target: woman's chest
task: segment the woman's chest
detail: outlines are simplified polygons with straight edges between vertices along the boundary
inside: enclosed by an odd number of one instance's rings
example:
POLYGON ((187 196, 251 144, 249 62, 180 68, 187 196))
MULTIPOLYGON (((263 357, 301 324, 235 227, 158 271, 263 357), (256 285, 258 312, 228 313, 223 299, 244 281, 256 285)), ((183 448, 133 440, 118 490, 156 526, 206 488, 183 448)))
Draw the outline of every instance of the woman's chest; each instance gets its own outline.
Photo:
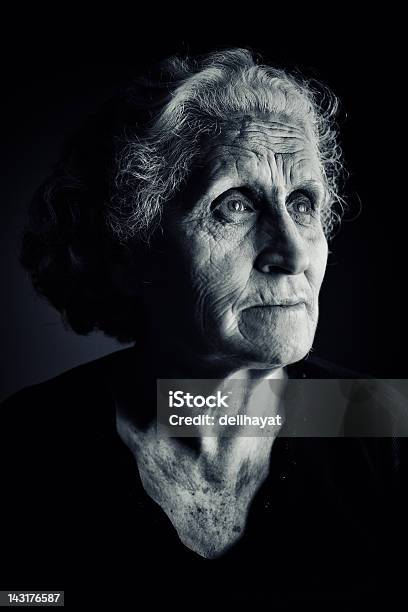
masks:
POLYGON ((259 488, 268 474, 269 454, 267 446, 258 454, 251 453, 247 456, 241 452, 239 460, 231 456, 234 451, 230 449, 229 461, 225 462, 225 457, 205 457, 177 444, 159 440, 154 435, 131 433, 122 430, 121 436, 132 452, 137 462, 140 478, 145 491, 164 511, 185 546, 206 558, 216 558, 224 553, 241 538, 245 530, 249 508, 259 488))

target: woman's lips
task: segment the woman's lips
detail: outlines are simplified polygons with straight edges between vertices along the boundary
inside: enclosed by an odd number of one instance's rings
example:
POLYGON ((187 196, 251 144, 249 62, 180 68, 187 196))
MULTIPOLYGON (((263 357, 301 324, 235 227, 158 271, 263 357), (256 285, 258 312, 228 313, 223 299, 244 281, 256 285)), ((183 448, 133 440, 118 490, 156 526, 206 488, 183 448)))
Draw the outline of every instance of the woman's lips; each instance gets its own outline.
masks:
POLYGON ((305 305, 305 300, 289 301, 284 300, 280 302, 265 304, 257 304, 248 307, 243 310, 253 309, 276 308, 280 308, 284 309, 291 308, 297 308, 305 305))

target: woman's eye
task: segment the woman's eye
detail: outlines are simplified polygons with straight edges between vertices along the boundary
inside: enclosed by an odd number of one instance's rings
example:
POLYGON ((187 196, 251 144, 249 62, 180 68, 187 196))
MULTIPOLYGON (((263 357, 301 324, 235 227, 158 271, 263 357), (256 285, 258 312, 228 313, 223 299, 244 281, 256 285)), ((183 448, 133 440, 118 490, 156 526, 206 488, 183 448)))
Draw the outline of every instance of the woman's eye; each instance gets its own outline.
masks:
POLYGON ((229 197, 216 204, 213 209, 216 215, 221 220, 225 222, 239 223, 244 222, 251 218, 257 212, 255 207, 248 198, 243 196, 241 197, 229 197))
POLYGON ((306 213, 310 212, 311 208, 310 202, 308 203, 307 203, 303 201, 295 203, 295 208, 297 212, 302 213, 306 213))
POLYGON ((229 200, 231 201, 227 202, 227 207, 230 212, 238 213, 245 212, 251 212, 253 209, 245 203, 239 200, 229 200))
POLYGON ((309 225, 312 221, 314 216, 314 207, 312 202, 309 197, 303 194, 291 198, 288 203, 288 209, 290 213, 298 223, 305 225, 309 225))

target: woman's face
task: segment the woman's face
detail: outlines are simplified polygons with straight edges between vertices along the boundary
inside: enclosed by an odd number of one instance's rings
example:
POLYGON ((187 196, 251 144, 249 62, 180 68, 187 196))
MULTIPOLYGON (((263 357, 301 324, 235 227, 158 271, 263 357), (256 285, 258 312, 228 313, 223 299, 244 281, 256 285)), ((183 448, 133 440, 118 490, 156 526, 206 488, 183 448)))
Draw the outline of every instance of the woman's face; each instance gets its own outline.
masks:
POLYGON ((253 367, 282 366, 302 359, 311 348, 318 319, 318 297, 327 262, 327 244, 321 223, 319 210, 325 200, 325 190, 317 153, 303 126, 298 122, 289 119, 244 117, 239 127, 235 124, 214 142, 208 144, 202 167, 196 170, 189 184, 175 204, 166 209, 163 217, 164 237, 164 255, 151 271, 152 281, 145 293, 145 301, 157 331, 174 340, 175 346, 182 343, 197 351, 209 361, 225 360, 253 367))

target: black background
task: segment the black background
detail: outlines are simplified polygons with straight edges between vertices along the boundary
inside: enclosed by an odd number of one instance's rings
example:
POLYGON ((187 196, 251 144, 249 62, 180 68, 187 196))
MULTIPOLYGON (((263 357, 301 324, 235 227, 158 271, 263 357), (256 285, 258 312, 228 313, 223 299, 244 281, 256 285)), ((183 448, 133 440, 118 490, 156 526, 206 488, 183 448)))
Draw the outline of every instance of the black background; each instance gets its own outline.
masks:
MULTIPOLYGON (((194 25, 181 23, 177 13, 176 26, 159 10, 148 18, 123 15, 119 23, 112 7, 112 23, 102 26, 96 15, 84 23, 81 12, 66 20, 68 9, 61 8, 51 27, 27 14, 3 27, 1 62, 2 105, 1 286, 2 397, 27 384, 43 380, 77 364, 121 347, 116 343, 97 334, 83 339, 64 329, 57 314, 34 295, 17 261, 19 239, 25 218, 25 210, 33 190, 49 171, 64 137, 125 82, 147 64, 175 52, 201 52, 233 46, 246 46, 260 52, 268 63, 300 70, 327 83, 341 99, 340 125, 345 160, 350 176, 344 192, 350 208, 340 233, 332 244, 326 278, 321 294, 321 318, 315 344, 315 353, 345 366, 383 378, 406 378, 407 370, 405 355, 407 338, 405 297, 407 225, 406 170, 404 147, 406 115, 406 77, 402 53, 404 41, 397 29, 398 15, 391 21, 381 14, 374 24, 367 20, 356 26, 353 15, 347 15, 339 33, 332 27, 337 21, 335 10, 324 25, 309 26, 306 22, 295 31, 291 27, 291 16, 274 21, 271 14, 258 14, 255 27, 244 17, 239 29, 231 24, 219 28, 218 17, 205 10, 206 20, 196 17, 194 25)), ((248 18, 255 15, 247 8, 248 18)))

